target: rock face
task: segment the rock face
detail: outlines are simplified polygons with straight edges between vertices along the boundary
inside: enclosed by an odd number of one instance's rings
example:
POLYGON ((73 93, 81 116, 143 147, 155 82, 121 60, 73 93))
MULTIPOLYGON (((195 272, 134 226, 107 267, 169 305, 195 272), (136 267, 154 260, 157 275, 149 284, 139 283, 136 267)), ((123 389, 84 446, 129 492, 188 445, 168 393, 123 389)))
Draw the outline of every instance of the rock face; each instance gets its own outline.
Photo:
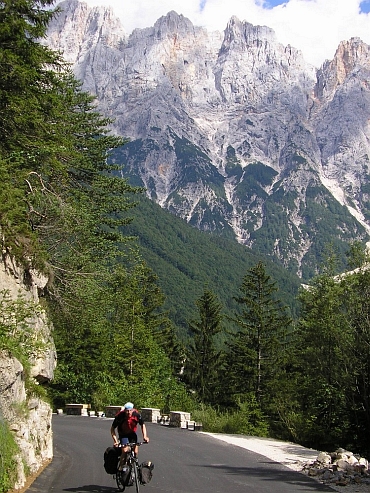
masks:
MULTIPOLYGON (((18 479, 14 487, 19 489, 26 483, 26 472, 32 474, 38 471, 53 456, 51 423, 52 411, 50 405, 39 398, 28 395, 25 384, 24 368, 20 362, 7 351, 1 350, 0 355, 0 419, 5 421, 13 433, 21 453, 17 457, 17 465, 18 479)), ((51 334, 51 328, 44 312, 38 304, 39 300, 39 293, 45 287, 47 279, 32 270, 26 271, 18 266, 8 255, 3 254, 3 261, 0 265, 0 289, 2 293, 6 291, 10 299, 15 300, 20 296, 25 300, 35 303, 38 307, 29 323, 33 335, 43 342, 45 348, 41 354, 31 362, 31 375, 36 385, 52 379, 56 363, 56 354, 51 334)))
POLYGON ((92 8, 75 0, 68 0, 59 4, 63 11, 50 25, 47 42, 51 47, 62 51, 83 83, 83 88, 96 95, 100 111, 115 120, 112 126, 114 133, 130 138, 131 142, 115 153, 115 160, 125 163, 125 175, 130 177, 132 183, 146 186, 148 197, 200 229, 231 235, 248 247, 277 258, 289 269, 306 279, 315 273, 324 244, 330 241, 341 252, 347 249, 347 243, 355 239, 367 240, 370 229, 369 161, 370 115, 370 47, 356 37, 341 43, 333 59, 318 69, 308 65, 296 49, 279 43, 273 31, 266 26, 255 26, 234 17, 229 20, 223 33, 206 31, 175 12, 170 12, 148 28, 135 30, 129 37, 110 9, 92 8))

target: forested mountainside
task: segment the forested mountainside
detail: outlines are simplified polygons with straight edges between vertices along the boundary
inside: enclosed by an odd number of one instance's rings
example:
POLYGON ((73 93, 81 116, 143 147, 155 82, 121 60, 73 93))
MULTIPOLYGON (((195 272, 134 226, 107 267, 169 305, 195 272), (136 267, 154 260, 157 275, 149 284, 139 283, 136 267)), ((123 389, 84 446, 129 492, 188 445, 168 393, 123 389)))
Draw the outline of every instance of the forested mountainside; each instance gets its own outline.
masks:
MULTIPOLYGON (((244 277, 249 269, 261 261, 265 263, 267 272, 276 282, 278 290, 277 296, 290 310, 292 316, 297 319, 297 296, 301 283, 298 277, 290 273, 281 265, 262 255, 257 255, 231 239, 209 233, 202 232, 174 215, 170 214, 145 196, 141 196, 136 207, 131 210, 132 223, 124 228, 126 232, 138 238, 141 255, 158 277, 158 283, 165 296, 164 308, 177 328, 179 337, 184 341, 188 338, 188 324, 194 317, 195 303, 201 296, 205 288, 212 290, 218 297, 223 307, 223 313, 228 317, 234 317, 240 310, 234 298, 237 296, 244 277)), ((224 324, 230 325, 226 317, 224 324)))
POLYGON ((99 110, 116 121, 111 126, 116 134, 130 138, 131 142, 115 153, 116 162, 125 163, 124 174, 146 188, 148 197, 201 230, 210 231, 233 238, 253 251, 275 257, 292 272, 307 280, 317 272, 324 246, 330 242, 343 259, 349 241, 369 239, 369 140, 370 134, 369 47, 356 37, 342 42, 331 60, 318 69, 308 65, 295 47, 281 45, 270 27, 252 25, 235 17, 226 22, 224 32, 208 32, 172 11, 147 29, 137 29, 128 36, 112 10, 99 7, 92 8, 76 0, 66 0, 59 5, 63 12, 49 25, 47 42, 52 48, 61 50, 86 90, 97 96, 99 110))

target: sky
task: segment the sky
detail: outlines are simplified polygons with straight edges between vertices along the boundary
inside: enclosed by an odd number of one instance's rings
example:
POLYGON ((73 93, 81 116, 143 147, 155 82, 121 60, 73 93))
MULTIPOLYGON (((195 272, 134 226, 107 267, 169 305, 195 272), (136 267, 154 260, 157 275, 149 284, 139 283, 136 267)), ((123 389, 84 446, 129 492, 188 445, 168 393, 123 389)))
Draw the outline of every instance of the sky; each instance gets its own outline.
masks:
POLYGON ((254 25, 266 25, 275 31, 278 41, 285 45, 290 45, 302 51, 306 61, 319 68, 326 59, 332 59, 340 42, 348 40, 352 37, 358 37, 370 46, 370 0, 210 0, 81 0, 92 6, 111 6, 115 14, 121 19, 123 26, 128 34, 134 29, 153 26, 157 19, 172 10, 187 17, 197 26, 203 26, 210 30, 224 31, 228 21, 233 15, 254 25))

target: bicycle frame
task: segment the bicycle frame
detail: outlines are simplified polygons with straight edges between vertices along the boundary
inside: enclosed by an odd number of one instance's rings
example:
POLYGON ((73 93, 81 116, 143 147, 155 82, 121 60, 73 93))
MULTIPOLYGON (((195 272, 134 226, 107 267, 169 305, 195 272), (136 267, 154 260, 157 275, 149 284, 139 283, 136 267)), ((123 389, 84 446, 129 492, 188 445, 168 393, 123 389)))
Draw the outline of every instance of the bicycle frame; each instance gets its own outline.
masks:
POLYGON ((129 484, 131 479, 136 488, 136 493, 139 493, 139 487, 140 483, 139 478, 139 464, 137 456, 135 453, 135 448, 147 442, 138 442, 136 443, 129 443, 121 445, 122 453, 125 453, 123 449, 129 446, 129 450, 126 454, 126 461, 125 463, 128 468, 128 472, 124 472, 120 470, 117 470, 116 477, 117 486, 119 491, 124 491, 129 484))

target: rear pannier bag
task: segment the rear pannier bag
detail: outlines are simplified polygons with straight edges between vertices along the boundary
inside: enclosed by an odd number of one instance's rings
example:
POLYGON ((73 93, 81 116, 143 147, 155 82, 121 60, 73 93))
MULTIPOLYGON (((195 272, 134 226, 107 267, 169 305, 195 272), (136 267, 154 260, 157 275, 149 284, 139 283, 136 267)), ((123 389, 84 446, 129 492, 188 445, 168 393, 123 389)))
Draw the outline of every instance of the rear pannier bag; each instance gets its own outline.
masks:
POLYGON ((118 464, 119 458, 121 454, 121 448, 117 447, 109 447, 105 450, 104 455, 104 467, 105 471, 109 474, 115 474, 117 471, 118 464))
POLYGON ((149 461, 149 462, 142 462, 139 468, 139 475, 140 483, 143 485, 147 484, 151 481, 153 474, 154 465, 153 463, 149 461))

